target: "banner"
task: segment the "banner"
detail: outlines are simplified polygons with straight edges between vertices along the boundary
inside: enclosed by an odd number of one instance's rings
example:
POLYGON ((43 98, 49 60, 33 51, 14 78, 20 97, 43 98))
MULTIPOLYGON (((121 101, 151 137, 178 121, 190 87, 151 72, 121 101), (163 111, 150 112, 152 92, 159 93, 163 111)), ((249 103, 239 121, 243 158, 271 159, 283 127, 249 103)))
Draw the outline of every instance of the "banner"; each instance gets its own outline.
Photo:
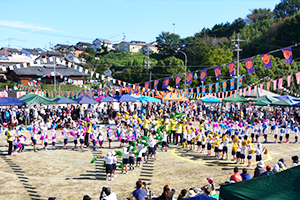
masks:
POLYGON ((271 60, 270 55, 271 54, 267 53, 265 54, 261 54, 261 58, 266 68, 267 69, 272 68, 271 60))
POLYGON ((237 96, 237 90, 235 90, 234 98, 238 97, 237 96))
POLYGON ((267 87, 267 91, 271 90, 270 89, 270 85, 271 85, 270 81, 266 83, 267 87))
POLYGON ((149 84, 149 80, 147 83, 146 81, 144 86, 145 88, 145 92, 148 92, 150 82, 149 84))
POLYGON ((216 80, 220 79, 221 73, 221 66, 218 66, 214 67, 215 77, 216 75, 216 80))
POLYGON ((204 86, 206 85, 202 86, 202 96, 206 95, 205 94, 206 86, 204 86))
POLYGON ((230 76, 234 76, 235 74, 235 62, 230 62, 232 63, 228 63, 229 70, 230 76))
POLYGON ((292 63, 293 60, 291 47, 287 47, 287 48, 282 49, 283 54, 286 61, 286 64, 288 64, 292 63))
POLYGON ((119 96, 122 96, 123 87, 121 85, 119 88, 119 96))
POLYGON ((273 90, 276 90, 277 88, 277 80, 273 80, 273 90))
POLYGON ((177 75, 176 78, 176 87, 179 87, 181 80, 181 75, 177 75))
POLYGON ((248 90, 248 96, 252 95, 251 94, 251 87, 249 85, 248 90))
POLYGON ((233 91, 231 89, 230 94, 230 98, 232 98, 232 95, 233 91))
POLYGON ((239 91, 239 96, 242 96, 242 88, 240 88, 239 91))
POLYGON ((212 88, 213 84, 209 84, 209 88, 208 91, 209 89, 209 94, 212 93, 212 88))
POLYGON ((188 85, 191 85, 192 82, 193 72, 189 72, 191 73, 187 73, 186 82, 187 80, 186 84, 188 85))
POLYGON ((255 85, 254 88, 254 95, 256 95, 257 91, 257 85, 255 85))
POLYGON ((238 79, 238 82, 239 88, 242 87, 243 77, 244 76, 240 76, 238 79))
MULTIPOLYGON (((139 83, 135 85, 134 93, 137 94, 139 91, 139 83)), ((149 83, 149 82, 148 81, 148 83, 149 83)))
POLYGON ((294 75, 296 76, 296 80, 297 84, 300 84, 300 72, 298 72, 294 75))
POLYGON ((201 82, 204 83, 206 79, 207 69, 203 69, 205 70, 201 70, 200 74, 201 82))
POLYGON ((283 82, 283 78, 279 78, 278 81, 278 89, 284 89, 282 88, 283 82))
POLYGON ((225 81, 223 81, 222 84, 223 91, 226 91, 227 87, 227 82, 225 81))
MULTIPOLYGON (((218 93, 219 91, 219 82, 215 83, 215 92, 218 93)), ((300 76, 300 71, 299 74, 300 76)))
POLYGON ((245 98, 246 94, 247 88, 244 88, 243 91, 243 95, 245 98))
POLYGON ((247 68, 248 73, 254 73, 255 72, 253 64, 253 62, 252 58, 248 58, 244 60, 246 68, 247 68))
POLYGON ((235 83, 235 79, 233 78, 231 79, 230 80, 230 90, 234 90, 235 83))
POLYGON ((287 78, 287 86, 290 87, 291 79, 292 75, 288 75, 287 78))
POLYGON ((170 77, 166 77, 168 78, 165 78, 163 82, 162 89, 167 89, 168 85, 169 85, 169 81, 170 77))
POLYGON ((263 83, 261 83, 260 86, 260 93, 262 93, 263 89, 263 83))
POLYGON ((159 80, 154 80, 154 88, 156 91, 159 81, 159 80))
POLYGON ((196 87, 196 92, 198 97, 200 94, 200 87, 196 87))

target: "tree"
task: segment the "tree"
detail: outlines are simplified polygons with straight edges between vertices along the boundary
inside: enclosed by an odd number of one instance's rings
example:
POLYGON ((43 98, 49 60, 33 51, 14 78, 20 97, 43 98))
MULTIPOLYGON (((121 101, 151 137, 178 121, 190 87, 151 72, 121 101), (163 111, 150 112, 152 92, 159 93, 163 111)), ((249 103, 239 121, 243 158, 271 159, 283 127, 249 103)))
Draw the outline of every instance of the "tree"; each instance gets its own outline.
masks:
POLYGON ((261 22, 265 20, 269 20, 273 18, 273 12, 269 9, 263 8, 265 9, 258 8, 260 9, 254 9, 250 10, 251 12, 251 13, 247 15, 247 20, 245 20, 249 23, 248 24, 251 22, 257 22, 255 21, 261 22))
POLYGON ((159 54, 163 55, 167 57, 175 55, 175 51, 180 47, 180 42, 181 40, 179 35, 172 33, 167 32, 163 32, 157 37, 156 38, 157 46, 159 53, 159 54))
POLYGON ((288 16, 291 16, 299 12, 300 4, 300 0, 281 0, 281 2, 275 6, 274 11, 273 10, 275 19, 284 18, 288 16))

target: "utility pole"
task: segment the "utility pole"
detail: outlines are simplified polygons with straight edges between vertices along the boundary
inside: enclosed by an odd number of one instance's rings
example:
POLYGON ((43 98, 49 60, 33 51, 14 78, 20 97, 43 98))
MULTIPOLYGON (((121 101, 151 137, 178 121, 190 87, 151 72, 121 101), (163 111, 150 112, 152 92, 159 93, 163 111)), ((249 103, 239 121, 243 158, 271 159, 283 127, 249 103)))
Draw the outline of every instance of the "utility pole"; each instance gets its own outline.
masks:
POLYGON ((148 46, 147 48, 147 55, 146 53, 147 58, 147 62, 145 62, 145 65, 148 71, 149 77, 149 89, 151 89, 151 76, 152 74, 150 70, 150 66, 151 62, 149 62, 149 58, 150 52, 149 53, 150 50, 148 46))
POLYGON ((240 33, 237 33, 237 38, 236 40, 232 40, 233 42, 237 42, 233 44, 234 51, 237 51, 237 75, 236 73, 237 77, 237 90, 239 90, 239 52, 243 50, 241 49, 240 48, 240 42, 242 42, 246 41, 239 38, 240 37, 240 33))

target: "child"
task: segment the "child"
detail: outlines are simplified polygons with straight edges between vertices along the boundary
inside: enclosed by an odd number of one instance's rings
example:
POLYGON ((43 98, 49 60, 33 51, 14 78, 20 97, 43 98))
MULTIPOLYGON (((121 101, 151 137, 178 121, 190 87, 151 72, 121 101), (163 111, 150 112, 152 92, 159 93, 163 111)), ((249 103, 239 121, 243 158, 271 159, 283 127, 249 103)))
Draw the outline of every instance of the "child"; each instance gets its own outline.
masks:
POLYGON ((233 140, 232 150, 232 154, 233 158, 232 161, 235 161, 237 159, 236 155, 238 147, 237 141, 235 140, 233 140))
POLYGON ((149 148, 148 157, 152 156, 156 157, 154 158, 157 159, 155 151, 155 145, 156 143, 154 138, 155 134, 156 133, 152 133, 150 137, 149 138, 149 148))
POLYGON ((101 129, 101 126, 99 126, 98 129, 98 138, 97 136, 99 143, 100 149, 104 148, 103 147, 102 144, 103 146, 103 139, 104 141, 103 133, 101 129))
POLYGON ((19 152, 23 152, 24 150, 25 145, 24 144, 26 139, 24 135, 22 134, 24 133, 20 133, 19 140, 20 145, 21 143, 21 149, 20 147, 19 152))
POLYGON ((277 141, 278 133, 278 127, 277 123, 275 123, 274 128, 274 133, 275 143, 279 142, 277 141))
POLYGON ((117 177, 116 172, 117 164, 118 160, 117 162, 117 156, 116 158, 117 154, 114 152, 116 151, 112 151, 112 154, 111 152, 113 159, 112 163, 113 173, 113 177, 117 177))
POLYGON ((52 142, 52 149, 55 150, 56 138, 56 133, 54 128, 54 124, 51 128, 51 132, 52 142))
POLYGON ((228 160, 228 148, 229 140, 227 135, 225 135, 222 137, 223 143, 222 141, 223 147, 223 151, 222 149, 223 155, 221 159, 225 159, 224 156, 226 155, 226 160, 228 160))
POLYGON ((254 143, 254 139, 256 130, 254 126, 251 126, 250 131, 251 129, 251 135, 252 143, 254 143))
POLYGON ((68 140, 69 132, 67 128, 66 129, 66 125, 63 129, 63 132, 62 132, 64 136, 64 148, 67 149, 69 148, 67 148, 68 140))
POLYGON ((96 130, 94 129, 91 134, 91 138, 93 145, 93 151, 98 151, 97 147, 96 146, 97 143, 96 130))
POLYGON ((283 136, 284 131, 285 133, 285 129, 283 128, 281 128, 280 132, 279 141, 280 139, 280 144, 282 144, 283 136))
POLYGON ((129 148, 129 170, 131 171, 135 171, 134 165, 135 163, 135 157, 134 159, 135 153, 134 155, 135 151, 133 150, 134 148, 135 147, 131 146, 129 148))
POLYGON ((183 147, 186 147, 187 146, 187 142, 186 142, 188 138, 188 134, 186 129, 184 127, 183 132, 183 138, 182 143, 183 147))
POLYGON ((200 152, 201 150, 201 140, 202 138, 198 135, 197 137, 196 135, 197 147, 197 152, 200 152))
POLYGON ((210 156, 211 154, 212 143, 212 139, 213 139, 211 134, 209 134, 207 138, 207 155, 210 156))
POLYGON ((201 149, 202 147, 201 152, 202 153, 206 152, 205 151, 206 142, 206 138, 204 134, 202 134, 201 145, 201 149))
POLYGON ((110 127, 108 127, 107 130, 107 138, 109 142, 109 148, 111 148, 112 136, 112 132, 110 127))
POLYGON ((120 143, 120 147, 124 147, 125 145, 125 128, 123 128, 122 130, 121 128, 120 139, 121 139, 120 143))
POLYGON ((263 132, 265 141, 263 142, 266 143, 267 143, 268 130, 268 126, 267 123, 263 123, 262 128, 263 126, 263 132))
POLYGON ((291 126, 288 122, 286 129, 285 135, 286 139, 286 143, 289 143, 289 138, 291 126))
POLYGON ((247 154, 248 163, 247 167, 251 167, 252 154, 254 153, 254 149, 253 151, 252 145, 249 140, 248 142, 247 148, 248 156, 247 154))
POLYGON ((77 135, 79 136, 80 148, 82 151, 83 149, 84 144, 85 132, 83 130, 81 125, 80 125, 78 126, 77 127, 77 135))
POLYGON ((74 146, 73 150, 77 149, 78 139, 78 133, 74 133, 73 131, 74 142, 74 146))
POLYGON ((255 150, 256 156, 256 162, 263 160, 262 159, 262 155, 261 157, 262 151, 265 149, 262 149, 261 143, 258 143, 257 149, 255 150))
POLYGON ((162 143, 162 147, 161 151, 163 151, 165 148, 166 153, 168 149, 167 145, 168 135, 166 132, 163 132, 162 138, 163 136, 162 143))
POLYGON ((37 148, 37 136, 36 129, 36 125, 34 125, 34 129, 33 127, 31 135, 32 139, 32 142, 34 147, 34 151, 37 152, 38 151, 37 148))
POLYGON ((46 131, 44 134, 44 146, 45 150, 47 150, 48 140, 48 134, 46 131))
POLYGON ((113 175, 113 166, 112 166, 114 158, 113 157, 110 151, 109 153, 108 151, 107 156, 97 156, 97 158, 104 158, 106 163, 106 181, 110 181, 108 180, 112 181, 114 180, 113 175), (110 179, 108 176, 110 173, 110 179))
POLYGON ((18 156, 17 152, 18 148, 18 138, 15 134, 15 136, 13 136, 13 144, 14 150, 13 154, 14 156, 18 156))
POLYGON ((122 158, 123 165, 122 172, 120 173, 128 174, 128 168, 129 156, 129 152, 128 152, 126 147, 123 147, 122 158), (125 168, 125 172, 124 170, 125 168))
POLYGON ((247 145, 247 141, 245 140, 241 142, 243 143, 242 144, 240 154, 241 161, 240 164, 244 164, 245 162, 245 156, 247 145))
POLYGON ((295 135, 295 142, 293 143, 298 143, 298 134, 299 130, 297 126, 295 125, 294 131, 295 135))

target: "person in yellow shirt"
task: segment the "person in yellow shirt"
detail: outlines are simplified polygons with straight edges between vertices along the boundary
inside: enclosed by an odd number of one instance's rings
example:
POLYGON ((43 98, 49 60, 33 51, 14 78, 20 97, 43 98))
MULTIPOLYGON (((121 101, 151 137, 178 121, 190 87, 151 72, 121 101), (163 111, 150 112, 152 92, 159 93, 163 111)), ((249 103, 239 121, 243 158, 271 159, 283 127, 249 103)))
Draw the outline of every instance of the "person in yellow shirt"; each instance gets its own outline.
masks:
POLYGON ((8 151, 8 155, 12 155, 12 150, 13 136, 11 132, 12 131, 12 127, 10 125, 7 132, 7 141, 9 144, 8 151))
POLYGON ((170 142, 171 144, 171 139, 173 134, 173 143, 176 144, 177 142, 177 137, 176 139, 177 136, 175 132, 176 130, 176 124, 177 124, 175 120, 176 119, 172 119, 170 123, 171 136, 170 137, 170 142))
POLYGON ((143 128, 144 132, 144 136, 147 136, 147 133, 149 129, 149 125, 150 121, 146 118, 145 117, 143 128))
POLYGON ((176 133, 176 140, 175 145, 178 145, 179 142, 182 144, 183 125, 181 121, 179 121, 176 125, 177 130, 176 133), (180 138, 180 140, 177 139, 180 138))

